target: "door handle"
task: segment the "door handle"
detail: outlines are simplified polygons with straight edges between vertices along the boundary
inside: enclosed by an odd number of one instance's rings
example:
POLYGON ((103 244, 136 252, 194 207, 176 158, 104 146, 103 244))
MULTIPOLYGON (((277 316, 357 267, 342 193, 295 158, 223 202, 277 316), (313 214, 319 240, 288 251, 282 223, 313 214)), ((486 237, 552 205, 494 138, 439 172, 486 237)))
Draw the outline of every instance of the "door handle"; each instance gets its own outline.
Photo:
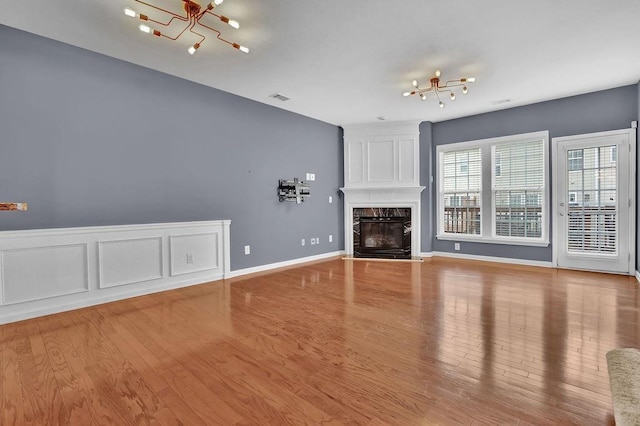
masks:
POLYGON ((565 203, 564 202, 560 202, 560 206, 565 206, 565 203))

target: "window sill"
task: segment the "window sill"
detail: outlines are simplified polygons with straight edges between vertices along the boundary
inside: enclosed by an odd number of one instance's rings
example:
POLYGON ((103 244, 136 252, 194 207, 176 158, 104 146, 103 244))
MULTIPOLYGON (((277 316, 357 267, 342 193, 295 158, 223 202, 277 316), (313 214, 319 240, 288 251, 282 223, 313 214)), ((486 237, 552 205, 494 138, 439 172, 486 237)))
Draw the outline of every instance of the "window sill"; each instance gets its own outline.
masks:
POLYGON ((547 240, 542 240, 534 241, 518 239, 503 239, 497 238, 475 237, 462 234, 454 235, 447 234, 445 235, 437 235, 435 239, 445 241, 468 242, 491 244, 513 245, 537 247, 548 247, 551 243, 547 240))

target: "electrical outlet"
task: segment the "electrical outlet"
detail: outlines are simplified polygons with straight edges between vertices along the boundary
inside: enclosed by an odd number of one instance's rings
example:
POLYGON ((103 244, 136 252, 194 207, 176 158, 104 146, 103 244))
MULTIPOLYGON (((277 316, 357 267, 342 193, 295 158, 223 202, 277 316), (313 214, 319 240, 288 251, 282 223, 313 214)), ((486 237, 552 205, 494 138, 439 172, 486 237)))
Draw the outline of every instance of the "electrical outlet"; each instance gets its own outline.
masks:
POLYGON ((460 249, 460 243, 454 243, 454 249, 455 251, 459 251, 460 249))
POLYGON ((309 181, 315 181, 315 174, 313 173, 306 173, 306 180, 309 181))
POLYGON ((330 234, 328 238, 328 241, 331 242, 333 241, 333 236, 330 234))
POLYGON ((186 263, 189 264, 193 263, 193 254, 191 253, 187 253, 186 256, 186 263))
POLYGON ((301 241, 301 245, 304 246, 305 246, 305 239, 302 239, 301 241))
POLYGON ((320 238, 318 237, 314 238, 316 239, 316 244, 318 244, 319 246, 320 242, 320 238))
POLYGON ((250 245, 245 245, 244 248, 244 253, 245 255, 249 255, 250 253, 250 245))
POLYGON ((333 201, 333 200, 332 196, 329 196, 329 203, 332 203, 333 201))
POLYGON ((316 243, 316 242, 315 238, 311 238, 311 245, 315 245, 316 243))

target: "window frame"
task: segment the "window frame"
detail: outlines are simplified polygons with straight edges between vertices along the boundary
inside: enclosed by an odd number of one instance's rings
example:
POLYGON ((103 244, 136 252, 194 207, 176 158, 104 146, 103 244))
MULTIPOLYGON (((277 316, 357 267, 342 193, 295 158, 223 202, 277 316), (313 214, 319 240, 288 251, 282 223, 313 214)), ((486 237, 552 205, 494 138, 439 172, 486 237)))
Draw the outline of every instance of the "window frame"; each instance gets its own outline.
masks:
MULTIPOLYGON (((497 244, 520 245, 539 247, 549 246, 550 200, 549 177, 550 172, 549 155, 549 131, 536 132, 447 144, 436 146, 436 203, 437 213, 436 240, 465 241, 497 244), (494 146, 512 143, 532 142, 540 139, 543 143, 543 185, 541 189, 542 203, 541 238, 500 236, 496 236, 496 218, 494 181, 496 170, 496 164, 494 156, 494 146), (446 152, 472 149, 480 147, 482 176, 480 190, 481 220, 480 235, 450 233, 444 233, 444 199, 443 176, 443 157, 446 152)), ((503 160, 501 157, 500 162, 502 175, 503 160)))

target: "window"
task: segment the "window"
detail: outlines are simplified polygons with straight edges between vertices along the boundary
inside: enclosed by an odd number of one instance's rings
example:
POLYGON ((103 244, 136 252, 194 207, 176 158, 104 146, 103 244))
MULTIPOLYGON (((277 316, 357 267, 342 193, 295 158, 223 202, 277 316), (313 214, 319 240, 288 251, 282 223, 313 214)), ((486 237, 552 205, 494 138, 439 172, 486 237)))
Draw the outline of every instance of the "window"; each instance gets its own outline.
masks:
POLYGON ((507 143, 493 146, 494 159, 499 156, 503 164, 504 172, 499 176, 495 176, 493 180, 493 189, 495 224, 495 235, 501 237, 508 237, 540 239, 542 231, 542 198, 544 186, 544 145, 543 140, 528 141, 507 143))
POLYGON ((568 202, 571 204, 577 204, 577 192, 570 192, 568 193, 569 197, 568 202))
POLYGON ((453 151, 442 153, 442 172, 441 179, 442 183, 443 221, 443 232, 451 234, 466 234, 479 235, 481 231, 480 212, 481 168, 481 156, 479 148, 465 150, 453 151))
POLYGON ((617 162, 617 146, 611 146, 610 149, 610 162, 613 163, 617 162))
MULTIPOLYGON (((548 246, 548 190, 547 186, 548 164, 546 158, 548 150, 548 131, 527 134, 438 146, 438 174, 439 178, 438 217, 438 238, 460 240, 468 239, 473 241, 548 246)), ((574 158, 576 167, 583 164, 582 151, 574 158)))
POLYGON ((570 150, 567 152, 568 166, 568 171, 575 171, 583 169, 583 150, 570 150))

